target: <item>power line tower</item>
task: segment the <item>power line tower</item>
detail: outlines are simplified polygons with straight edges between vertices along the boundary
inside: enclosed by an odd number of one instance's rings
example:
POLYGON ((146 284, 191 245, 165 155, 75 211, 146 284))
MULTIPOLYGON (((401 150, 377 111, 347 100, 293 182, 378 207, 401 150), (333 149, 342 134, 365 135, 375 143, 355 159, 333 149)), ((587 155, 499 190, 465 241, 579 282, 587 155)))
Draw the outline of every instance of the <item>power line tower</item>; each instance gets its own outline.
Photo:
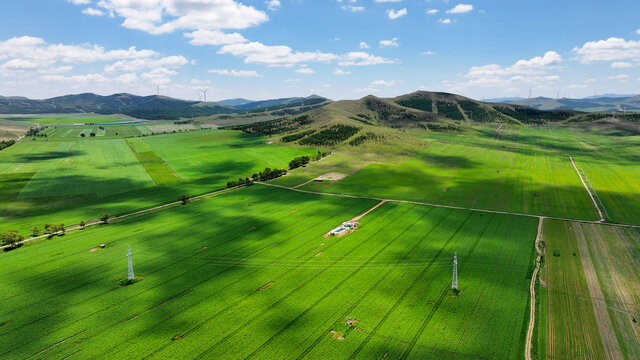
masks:
POLYGON ((454 253, 453 267, 452 286, 452 290, 457 291, 458 289, 458 283, 457 264, 457 252, 454 253))
POLYGON ((134 280, 135 277, 132 263, 132 259, 131 257, 132 255, 131 250, 129 244, 128 247, 128 251, 127 255, 128 261, 128 280, 134 280))

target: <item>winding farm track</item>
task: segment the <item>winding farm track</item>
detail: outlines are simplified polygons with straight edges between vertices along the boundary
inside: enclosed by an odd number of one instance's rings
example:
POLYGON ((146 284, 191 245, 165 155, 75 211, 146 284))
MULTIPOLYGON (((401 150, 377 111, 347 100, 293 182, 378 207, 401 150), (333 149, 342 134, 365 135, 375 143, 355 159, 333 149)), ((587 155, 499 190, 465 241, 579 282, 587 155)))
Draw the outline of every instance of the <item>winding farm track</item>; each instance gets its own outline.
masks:
POLYGON ((535 325, 535 312, 536 308, 535 299, 535 285, 537 277, 539 271, 542 254, 539 247, 539 244, 542 238, 542 233, 543 223, 544 217, 540 217, 538 226, 537 231, 537 235, 535 241, 535 246, 537 253, 536 262, 536 266, 532 275, 530 286, 530 314, 529 323, 527 331, 525 347, 525 360, 531 360, 531 348, 532 342, 533 332, 535 325))
POLYGON ((569 158, 572 164, 582 183, 584 187, 588 193, 594 205, 594 206, 597 211, 599 216, 600 216, 600 222, 604 222, 606 220, 605 219, 593 195, 587 185, 585 181, 579 171, 572 157, 570 155, 569 158))

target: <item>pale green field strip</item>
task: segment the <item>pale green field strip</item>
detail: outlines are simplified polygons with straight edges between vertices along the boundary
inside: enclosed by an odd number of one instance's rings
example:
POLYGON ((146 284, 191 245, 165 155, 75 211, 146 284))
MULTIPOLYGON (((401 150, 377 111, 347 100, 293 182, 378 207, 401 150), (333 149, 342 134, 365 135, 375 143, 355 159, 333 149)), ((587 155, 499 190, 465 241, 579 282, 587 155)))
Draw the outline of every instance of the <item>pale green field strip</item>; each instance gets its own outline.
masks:
POLYGON ((21 158, 12 157, 17 164, 23 161, 38 162, 39 166, 36 173, 20 192, 19 199, 42 197, 52 197, 88 194, 96 196, 103 196, 154 185, 153 180, 145 171, 127 145, 121 140, 107 140, 91 142, 57 142, 52 146, 48 144, 42 147, 42 143, 31 143, 27 145, 31 151, 21 158))
POLYGON ((185 133, 177 135, 162 135, 143 138, 146 143, 184 179, 188 180, 214 174, 246 177, 262 170, 266 167, 277 168, 287 168, 289 161, 295 157, 316 154, 317 150, 289 147, 276 144, 267 144, 265 138, 231 131, 205 130, 185 133))
POLYGON ((535 234, 535 219, 461 211, 404 204, 385 204, 363 218, 361 229, 345 237, 325 239, 321 236, 340 222, 353 217, 376 205, 376 201, 320 196, 256 186, 184 206, 133 219, 68 234, 59 240, 53 240, 3 255, 11 267, 0 293, 0 334, 13 334, 11 338, 0 336, 1 357, 62 358, 69 355, 82 358, 198 357, 225 358, 293 358, 304 355, 308 358, 382 357, 385 352, 421 358, 446 354, 464 358, 469 355, 491 358, 516 358, 526 308, 529 261, 535 234), (126 272, 125 245, 130 243, 134 252, 134 268, 145 280, 128 288, 118 288, 113 281, 126 272), (461 296, 455 298, 448 296, 453 250, 460 255, 461 296), (355 329, 343 341, 333 339, 330 330, 342 331, 345 315, 359 319, 355 329), (488 350, 477 340, 491 332, 493 346, 488 350), (87 251, 102 242, 116 244, 95 252, 87 251), (495 251, 505 255, 496 259, 495 251))
POLYGON ((550 358, 636 359, 640 354, 640 328, 637 322, 640 315, 640 286, 637 281, 640 276, 640 232, 636 229, 613 226, 554 221, 545 221, 546 261, 542 277, 543 285, 540 289, 546 293, 541 311, 546 312, 545 317, 546 328, 539 331, 539 336, 546 338, 539 343, 546 344, 545 354, 550 358))
POLYGON ((141 138, 133 138, 125 140, 125 141, 131 149, 140 163, 144 168, 156 184, 173 184, 181 181, 180 177, 172 168, 167 165, 165 161, 158 156, 141 138))

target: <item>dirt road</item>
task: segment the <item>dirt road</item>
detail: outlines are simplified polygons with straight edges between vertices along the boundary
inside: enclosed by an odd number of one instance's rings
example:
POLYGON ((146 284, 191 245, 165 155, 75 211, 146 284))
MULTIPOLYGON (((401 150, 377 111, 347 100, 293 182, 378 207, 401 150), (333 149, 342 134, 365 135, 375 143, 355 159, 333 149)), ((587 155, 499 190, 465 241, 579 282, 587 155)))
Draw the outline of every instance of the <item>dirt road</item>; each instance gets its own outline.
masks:
POLYGON ((535 291, 535 285, 540 267, 541 258, 542 254, 541 250, 539 246, 540 240, 542 239, 543 217, 540 217, 538 226, 537 231, 537 235, 535 241, 535 246, 537 253, 536 262, 536 266, 532 275, 530 286, 530 316, 528 328, 526 337, 525 350, 525 360, 531 360, 531 348, 532 342, 533 332, 535 325, 535 312, 536 308, 535 291))

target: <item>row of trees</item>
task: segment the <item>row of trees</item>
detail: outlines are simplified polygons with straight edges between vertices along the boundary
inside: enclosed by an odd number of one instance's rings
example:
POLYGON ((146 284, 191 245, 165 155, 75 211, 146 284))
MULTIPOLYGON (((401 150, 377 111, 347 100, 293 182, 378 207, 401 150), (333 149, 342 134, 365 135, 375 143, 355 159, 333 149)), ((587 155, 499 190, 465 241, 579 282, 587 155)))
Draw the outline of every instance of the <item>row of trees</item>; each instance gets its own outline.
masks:
POLYGON ((43 127, 35 127, 31 128, 26 132, 25 136, 30 137, 46 137, 46 134, 44 134, 40 133, 48 127, 45 126, 43 127))
POLYGON ((227 183, 227 187, 229 188, 238 186, 243 185, 252 185, 253 183, 253 179, 247 177, 245 178, 239 178, 238 180, 234 181, 228 181, 227 183))
POLYGON ((248 177, 244 178, 240 178, 234 181, 227 181, 227 187, 229 188, 242 185, 252 185, 256 181, 266 181, 277 178, 286 174, 288 170, 282 169, 272 169, 267 167, 265 170, 258 173, 253 174, 251 178, 248 177))
MULTIPOLYGON (((14 249, 18 247, 20 243, 24 240, 24 236, 20 234, 17 230, 10 230, 10 231, 0 234, 0 243, 5 246, 9 246, 9 248, 14 249)), ((63 236, 66 232, 65 224, 62 223, 58 224, 44 224, 44 234, 52 236, 57 234, 63 236)), ((32 237, 37 237, 42 233, 39 227, 33 227, 30 229, 32 237)), ((111 217, 107 214, 101 214, 100 221, 105 224, 106 224, 111 217)), ((86 227, 87 221, 80 221, 79 225, 82 230, 86 227)))
POLYGON ((297 157, 290 161, 289 164, 289 170, 292 170, 299 167, 304 166, 310 162, 313 161, 317 161, 329 155, 331 153, 329 152, 318 151, 316 155, 310 156, 305 156, 297 157))
POLYGON ((0 150, 7 148, 12 145, 15 144, 15 140, 8 140, 6 141, 0 141, 0 150))

